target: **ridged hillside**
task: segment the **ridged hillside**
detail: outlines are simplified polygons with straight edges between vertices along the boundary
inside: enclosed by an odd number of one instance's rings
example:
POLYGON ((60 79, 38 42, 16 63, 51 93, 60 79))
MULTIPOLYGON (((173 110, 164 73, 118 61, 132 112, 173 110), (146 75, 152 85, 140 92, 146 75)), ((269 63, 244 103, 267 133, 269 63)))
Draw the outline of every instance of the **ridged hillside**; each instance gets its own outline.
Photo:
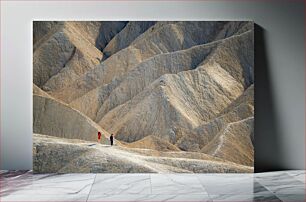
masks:
POLYGON ((53 22, 46 21, 33 23, 33 41, 34 45, 33 62, 33 126, 35 135, 34 142, 35 148, 44 148, 34 151, 35 167, 37 172, 136 172, 253 172, 254 158, 254 28, 252 22, 244 21, 185 21, 179 22, 133 21, 129 22, 117 21, 91 22, 83 21, 53 22), (51 165, 60 156, 52 156, 52 150, 59 150, 66 154, 65 161, 58 166, 51 165), (115 136, 115 148, 104 146, 109 144, 108 138, 111 133, 115 136), (102 131, 103 135, 101 145, 96 144, 98 131, 102 131), (47 154, 52 159, 44 163, 42 158, 47 154), (70 154, 70 150, 80 154, 70 154))
POLYGON ((146 59, 158 54, 176 51, 186 49, 196 45, 203 44, 217 40, 222 39, 223 35, 235 34, 245 27, 245 23, 238 22, 234 22, 236 29, 234 32, 232 27, 226 26, 226 22, 165 22, 157 23, 132 42, 129 47, 117 52, 95 68, 89 71, 83 76, 72 83, 68 87, 58 90, 51 90, 50 94, 57 98, 69 103, 73 100, 83 95, 94 88, 106 84, 123 75, 134 68, 140 63, 146 59))

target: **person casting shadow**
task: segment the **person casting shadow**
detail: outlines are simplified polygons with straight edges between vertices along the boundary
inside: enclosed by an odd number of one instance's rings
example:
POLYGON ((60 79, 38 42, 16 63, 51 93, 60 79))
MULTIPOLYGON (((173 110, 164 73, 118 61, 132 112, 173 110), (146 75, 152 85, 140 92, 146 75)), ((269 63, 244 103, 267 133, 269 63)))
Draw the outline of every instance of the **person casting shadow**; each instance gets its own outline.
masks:
POLYGON ((113 134, 111 134, 110 139, 111 146, 113 146, 113 141, 114 139, 113 134))

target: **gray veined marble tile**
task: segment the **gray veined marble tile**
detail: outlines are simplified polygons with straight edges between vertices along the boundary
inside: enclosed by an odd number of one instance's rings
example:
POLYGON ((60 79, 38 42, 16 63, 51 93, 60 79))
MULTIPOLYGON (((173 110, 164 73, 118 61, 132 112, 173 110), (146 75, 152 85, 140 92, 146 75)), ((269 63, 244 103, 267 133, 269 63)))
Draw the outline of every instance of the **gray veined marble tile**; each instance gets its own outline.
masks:
POLYGON ((286 172, 277 172, 275 173, 259 173, 255 175, 254 179, 259 182, 268 182, 272 183, 277 181, 278 182, 289 182, 298 181, 296 180, 286 172))
POLYGON ((31 173, 26 172, 21 174, 17 172, 8 172, 1 176, 0 184, 1 182, 0 196, 5 196, 9 194, 12 194, 17 191, 26 187, 28 187, 32 185, 34 181, 45 178, 55 174, 44 174, 34 175, 31 173))
POLYGON ((224 202, 228 201, 229 202, 252 202, 252 201, 256 202, 263 201, 268 202, 266 201, 273 202, 281 202, 281 200, 276 196, 271 193, 270 194, 260 195, 256 194, 252 195, 228 195, 230 194, 224 195, 210 195, 210 196, 214 202, 216 201, 220 201, 224 202))
POLYGON ((282 202, 276 195, 272 194, 254 194, 253 197, 253 201, 257 202, 261 201, 262 202, 282 202))
POLYGON ((262 180, 269 180, 267 181, 276 180, 288 180, 293 178, 293 177, 289 175, 290 171, 274 171, 276 172, 272 172, 256 173, 254 174, 254 178, 259 181, 262 180))
POLYGON ((306 171, 306 170, 290 170, 286 171, 283 171, 289 174, 292 173, 293 174, 304 173, 305 175, 306 171))
POLYGON ((291 176, 286 173, 284 173, 281 175, 268 176, 264 177, 256 178, 256 182, 257 181, 264 186, 270 191, 276 194, 304 194, 306 190, 305 189, 305 185, 304 183, 300 181, 295 179, 291 176))
POLYGON ((151 194, 151 190, 150 175, 148 174, 97 174, 96 178, 91 190, 91 195, 108 195, 141 194, 151 194))
MULTIPOLYGON (((26 183, 16 189, 12 190, 12 194, 17 195, 29 195, 33 194, 38 195, 50 195, 54 194, 56 195, 73 194, 77 195, 78 194, 88 194, 92 185, 94 180, 95 174, 64 174, 60 175, 34 175, 30 178, 25 179, 26 183)), ((20 182, 21 181, 17 181, 13 183, 20 182)))
POLYGON ((178 195, 173 194, 171 195, 158 195, 154 194, 148 195, 139 195, 135 194, 123 195, 93 195, 91 193, 88 199, 88 202, 105 202, 103 201, 112 202, 110 201, 119 202, 125 202, 129 201, 129 202, 133 201, 138 202, 168 202, 166 201, 173 202, 209 202, 213 201, 207 196, 209 195, 204 194, 188 195, 190 194, 178 195))
POLYGON ((1 201, 86 201, 87 196, 90 201, 188 201, 210 201, 210 197, 216 201, 276 201, 295 202, 304 201, 305 189, 305 184, 301 181, 297 179, 305 173, 304 171, 288 171, 271 173, 249 174, 96 174, 68 174, 60 175, 54 174, 38 175, 34 175, 30 172, 10 172, 1 173, 1 201))
POLYGON ((15 171, 1 171, 0 175, 1 179, 9 178, 12 179, 21 177, 29 175, 33 175, 31 171, 25 170, 17 170, 15 171))
POLYGON ((232 182, 238 182, 245 181, 252 182, 254 177, 254 174, 233 174, 224 173, 220 174, 198 174, 194 175, 196 176, 201 180, 199 181, 204 182, 209 184, 213 183, 218 184, 222 184, 232 182))
MULTIPOLYGON (((254 191, 254 182, 253 177, 252 175, 238 174, 201 174, 197 176, 200 182, 204 187, 208 193, 208 194, 212 195, 227 194, 235 194, 252 195, 254 191)), ((255 185, 260 186, 259 184, 255 184, 255 185)))
POLYGON ((306 193, 305 186, 304 184, 299 185, 297 184, 288 184, 286 185, 276 185, 266 186, 269 190, 276 194, 290 194, 297 195, 304 194, 306 193))
POLYGON ((264 195, 268 195, 273 193, 267 189, 267 188, 263 186, 258 182, 254 181, 253 184, 253 194, 256 195, 261 195, 259 194, 264 195))
POLYGON ((56 194, 48 195, 35 195, 37 194, 17 195, 14 194, 2 197, 1 196, 1 201, 4 202, 19 202, 17 201, 24 202, 48 202, 57 202, 55 201, 62 202, 67 202, 71 201, 80 202, 86 202, 88 196, 87 194, 83 195, 67 195, 69 194, 61 195, 56 194))
POLYGON ((276 196, 284 202, 305 202, 305 193, 303 194, 277 194, 276 196))
POLYGON ((0 170, 0 175, 4 174, 5 173, 10 172, 7 170, 0 170))
POLYGON ((91 193, 89 196, 87 201, 90 202, 125 202, 129 201, 127 202, 140 201, 144 196, 148 196, 147 195, 129 194, 124 194, 120 195, 114 194, 98 194, 98 195, 91 193))
POLYGON ((295 179, 300 181, 304 183, 305 183, 305 179, 306 177, 305 172, 304 170, 300 171, 302 170, 294 170, 296 171, 292 171, 286 172, 286 173, 291 176, 295 179))
POLYGON ((190 195, 197 194, 207 195, 207 193, 203 186, 200 183, 196 176, 192 174, 167 174, 161 175, 155 174, 151 174, 152 194, 160 194, 171 195, 175 194, 177 195, 186 194, 190 195))
POLYGON ((153 202, 167 201, 178 202, 213 202, 207 194, 190 194, 176 195, 172 194, 174 195, 152 195, 142 199, 142 201, 153 202))

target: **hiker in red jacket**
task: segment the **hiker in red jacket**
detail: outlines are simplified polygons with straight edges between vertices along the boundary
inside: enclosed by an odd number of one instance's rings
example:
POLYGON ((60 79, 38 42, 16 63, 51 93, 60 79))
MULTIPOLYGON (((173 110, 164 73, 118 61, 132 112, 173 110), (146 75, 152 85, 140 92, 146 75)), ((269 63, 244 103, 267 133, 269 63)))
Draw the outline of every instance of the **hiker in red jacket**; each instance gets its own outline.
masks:
POLYGON ((101 133, 102 132, 98 131, 98 141, 100 144, 101 137, 101 133))

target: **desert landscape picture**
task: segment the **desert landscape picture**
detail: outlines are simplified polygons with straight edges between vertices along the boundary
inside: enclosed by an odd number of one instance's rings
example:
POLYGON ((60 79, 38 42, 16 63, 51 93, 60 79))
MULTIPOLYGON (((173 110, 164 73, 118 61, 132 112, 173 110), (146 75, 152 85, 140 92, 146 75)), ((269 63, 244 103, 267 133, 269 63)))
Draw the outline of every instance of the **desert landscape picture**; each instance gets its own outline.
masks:
POLYGON ((254 171, 254 23, 250 21, 33 21, 33 169, 35 173, 212 173, 249 173, 254 171))

